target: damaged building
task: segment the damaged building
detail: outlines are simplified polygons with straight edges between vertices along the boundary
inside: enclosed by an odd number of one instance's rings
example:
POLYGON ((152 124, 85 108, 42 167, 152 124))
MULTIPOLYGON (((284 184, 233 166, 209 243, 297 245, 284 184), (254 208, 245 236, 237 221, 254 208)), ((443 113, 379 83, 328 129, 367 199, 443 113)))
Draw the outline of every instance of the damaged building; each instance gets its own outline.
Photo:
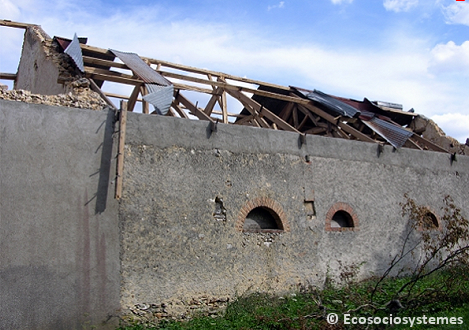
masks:
MULTIPOLYGON (((408 221, 402 217, 401 208, 405 193, 427 208, 434 222, 429 230, 443 231, 440 221, 444 196, 451 195, 457 205, 464 208, 469 197, 469 147, 444 134, 433 121, 393 103, 371 100, 354 100, 303 87, 283 86, 141 56, 124 50, 105 49, 89 45, 86 38, 47 35, 39 25, 0 20, 0 28, 20 28, 25 30, 21 59, 16 73, 0 73, 0 79, 13 81, 14 89, 0 88, 1 249, 0 276, 1 311, 0 328, 75 328, 85 324, 112 328, 120 318, 187 318, 194 310, 216 315, 230 300, 250 292, 290 293, 305 285, 321 287, 328 276, 339 277, 344 265, 360 265, 359 278, 383 273, 408 236, 408 221), (111 87, 118 85, 127 92, 116 93, 111 87)), ((405 260, 405 267, 418 263, 418 252, 405 260)), ((412 239, 419 241, 419 232, 412 239)))

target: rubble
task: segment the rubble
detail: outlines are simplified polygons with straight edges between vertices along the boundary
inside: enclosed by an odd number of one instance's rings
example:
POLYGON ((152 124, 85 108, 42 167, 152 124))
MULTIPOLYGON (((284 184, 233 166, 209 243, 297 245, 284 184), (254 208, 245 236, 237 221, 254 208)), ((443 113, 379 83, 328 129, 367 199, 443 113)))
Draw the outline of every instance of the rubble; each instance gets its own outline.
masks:
POLYGON ((122 313, 124 314, 121 318, 122 323, 127 324, 141 324, 147 326, 156 326, 161 320, 188 320, 197 315, 202 315, 216 317, 223 314, 230 300, 228 297, 210 297, 206 295, 202 295, 202 296, 183 301, 179 300, 170 301, 163 303, 141 303, 135 305, 126 312, 122 313))
POLYGON ((101 110, 107 107, 107 105, 97 93, 90 90, 88 79, 83 78, 72 82, 68 86, 71 91, 65 94, 51 95, 46 95, 34 94, 26 90, 8 90, 4 87, 0 85, 0 99, 24 102, 29 103, 50 105, 95 110, 101 110))
POLYGON ((423 128, 422 136, 428 140, 446 149, 451 153, 463 154, 464 155, 469 155, 469 146, 461 143, 455 139, 451 137, 446 135, 442 129, 431 119, 426 119, 426 124, 424 130, 423 128))

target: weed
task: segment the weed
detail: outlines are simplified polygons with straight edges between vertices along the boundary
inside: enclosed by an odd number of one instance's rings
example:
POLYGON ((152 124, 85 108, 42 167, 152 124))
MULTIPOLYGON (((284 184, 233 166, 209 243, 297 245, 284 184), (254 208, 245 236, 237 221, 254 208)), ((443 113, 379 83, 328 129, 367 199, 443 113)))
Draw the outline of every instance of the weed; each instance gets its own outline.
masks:
MULTIPOLYGON (((420 317, 424 315, 445 318, 455 317, 464 319, 464 325, 438 325, 438 329, 469 329, 469 221, 463 216, 450 197, 444 199, 443 215, 440 222, 441 230, 435 230, 428 223, 435 220, 428 215, 430 211, 405 195, 406 202, 402 204, 402 215, 408 219, 409 229, 401 250, 392 260, 389 267, 381 277, 375 277, 359 282, 355 280, 361 265, 340 265, 341 269, 340 279, 342 283, 335 283, 329 279, 322 290, 312 287, 302 287, 298 293, 281 297, 260 293, 240 297, 228 305, 224 316, 214 318, 201 316, 185 322, 165 321, 151 327, 140 325, 121 327, 120 330, 164 329, 168 330, 199 329, 227 330, 232 329, 246 330, 251 329, 261 330, 364 329, 384 329, 383 325, 355 325, 351 327, 340 322, 333 326, 326 322, 327 313, 351 314, 355 317, 383 317, 391 314, 403 317, 420 317), (412 254, 420 255, 419 263, 405 276, 391 277, 392 270, 404 275, 404 268, 398 269, 405 258, 412 254), (411 238, 418 232, 421 238, 416 244, 411 238)), ((413 329, 429 329, 429 325, 416 325, 413 329)), ((395 329, 406 329, 409 325, 395 326, 395 329)))

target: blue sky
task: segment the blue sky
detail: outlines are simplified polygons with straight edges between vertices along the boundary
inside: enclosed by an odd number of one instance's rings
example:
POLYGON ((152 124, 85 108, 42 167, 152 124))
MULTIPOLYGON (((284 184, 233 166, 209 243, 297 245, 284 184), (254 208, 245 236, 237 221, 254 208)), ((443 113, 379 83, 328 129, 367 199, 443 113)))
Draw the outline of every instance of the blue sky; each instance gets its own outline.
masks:
MULTIPOLYGON (((243 1, 208 0, 204 1, 122 1, 100 0, 74 2, 58 0, 0 0, 0 18, 38 24, 51 36, 73 37, 74 33, 88 37, 88 45, 135 52, 141 55, 274 83, 320 90, 327 93, 357 99, 367 98, 403 104, 405 110, 414 108, 417 112, 435 120, 446 133, 464 143, 469 136, 469 1, 443 0, 377 0, 243 1)), ((21 48, 22 30, 1 27, 0 32, 2 44, 0 51, 0 72, 15 72, 21 48)))

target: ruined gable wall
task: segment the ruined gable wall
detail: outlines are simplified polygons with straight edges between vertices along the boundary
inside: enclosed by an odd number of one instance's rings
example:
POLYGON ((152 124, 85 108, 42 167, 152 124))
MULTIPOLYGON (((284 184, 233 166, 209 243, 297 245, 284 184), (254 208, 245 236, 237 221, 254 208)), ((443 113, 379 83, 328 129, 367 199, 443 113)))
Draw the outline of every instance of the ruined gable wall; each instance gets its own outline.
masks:
MULTIPOLYGON (((214 308, 203 305, 190 305, 194 298, 216 300, 236 297, 247 292, 268 291, 279 293, 297 289, 302 285, 323 286, 326 276, 339 277, 348 265, 361 265, 359 275, 363 277, 383 272, 402 245, 406 232, 406 222, 401 216, 401 203, 406 192, 419 203, 427 205, 438 214, 444 197, 449 193, 462 208, 469 195, 466 187, 469 182, 469 157, 461 156, 451 166, 449 154, 402 149, 395 151, 387 146, 379 157, 376 144, 311 136, 307 136, 307 144, 300 146, 298 134, 231 125, 218 124, 218 131, 210 134, 207 122, 134 114, 129 114, 125 158, 124 189, 120 212, 122 235, 122 271, 123 277, 121 302, 124 309, 137 309, 144 314, 152 310, 147 307, 164 305, 167 313, 182 314, 190 308, 214 308), (276 205, 278 212, 288 225, 288 230, 280 234, 243 233, 240 226, 247 210, 260 203, 276 205), (330 212, 343 208, 353 214, 357 226, 354 230, 331 231, 326 228, 330 212), (217 200, 223 200, 227 218, 216 217, 217 200), (311 214, 311 201, 314 201, 315 214, 311 214)), ((416 260, 409 260, 411 266, 416 260)))
POLYGON ((50 50, 52 39, 38 26, 30 26, 25 31, 21 59, 18 69, 17 79, 15 82, 15 89, 24 89, 36 94, 43 94, 48 95, 65 93, 65 87, 61 84, 57 83, 59 76, 59 66, 57 62, 53 60, 54 54, 50 50))

